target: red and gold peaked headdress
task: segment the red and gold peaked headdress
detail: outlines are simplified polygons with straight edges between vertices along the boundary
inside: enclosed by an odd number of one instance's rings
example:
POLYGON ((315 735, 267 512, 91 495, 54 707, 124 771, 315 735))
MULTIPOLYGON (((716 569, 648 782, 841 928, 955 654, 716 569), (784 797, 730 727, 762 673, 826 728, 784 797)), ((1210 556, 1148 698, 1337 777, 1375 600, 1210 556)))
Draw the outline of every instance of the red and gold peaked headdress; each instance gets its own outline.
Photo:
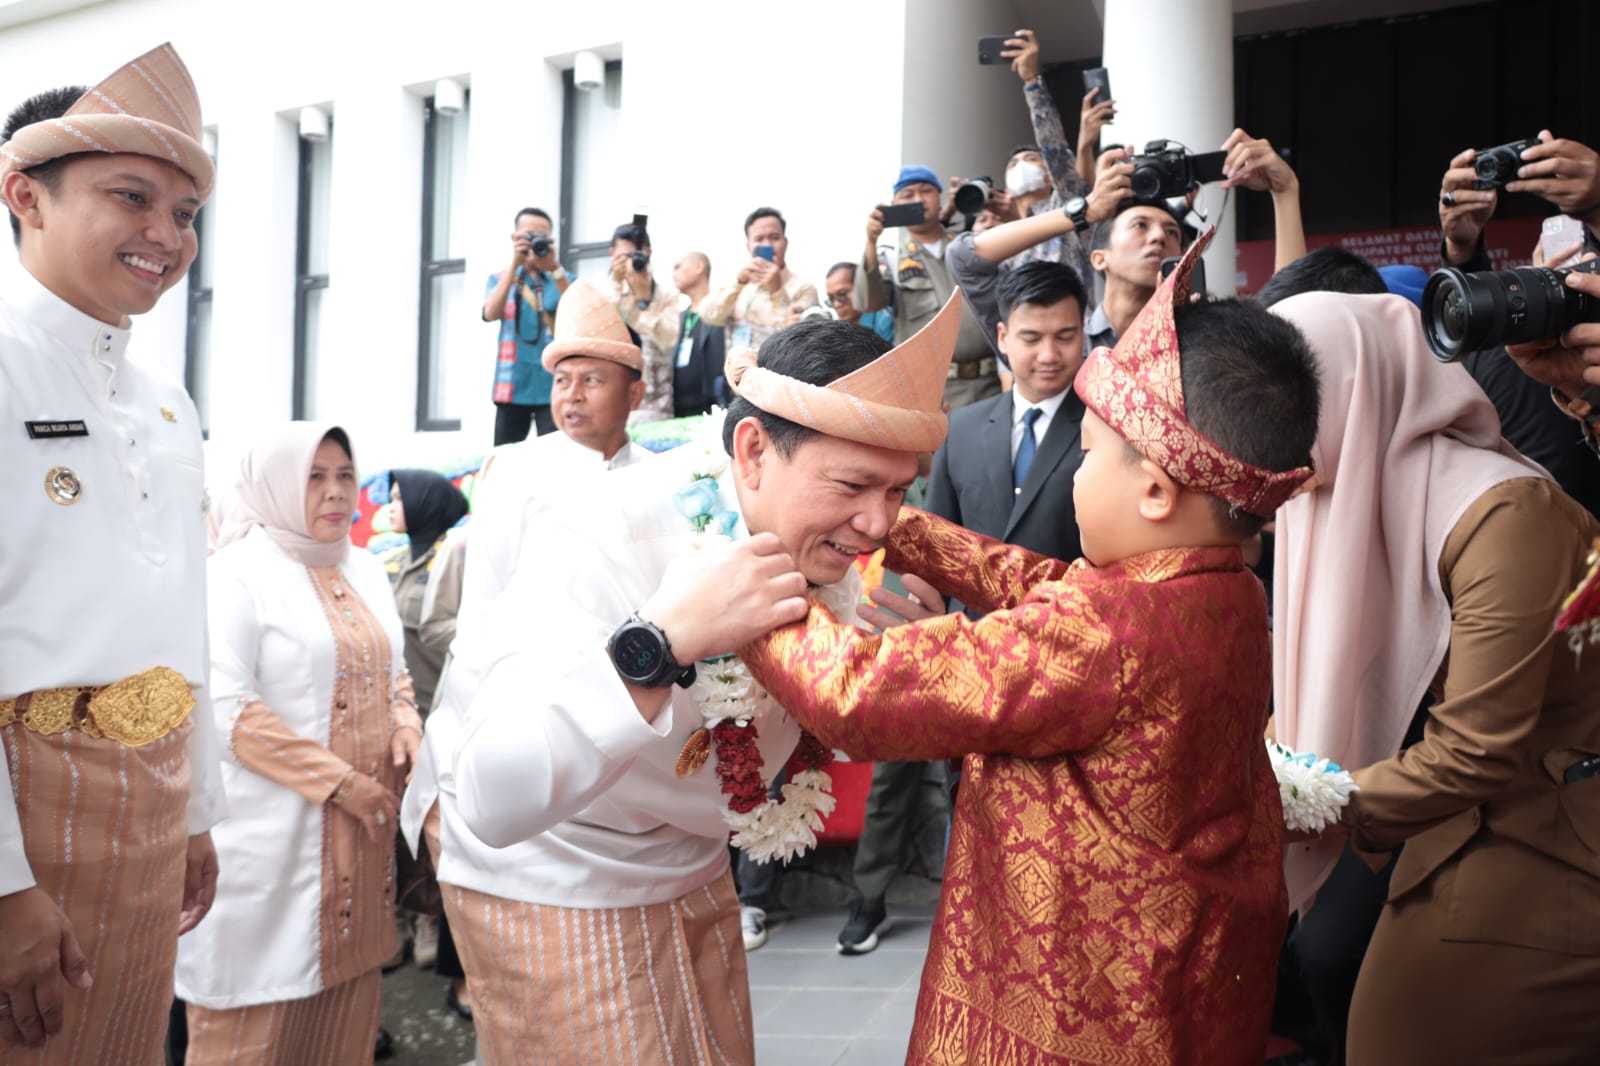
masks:
POLYGON ((1138 451, 1188 489, 1215 496, 1253 515, 1268 517, 1313 473, 1309 465, 1284 472, 1267 471, 1234 457, 1199 432, 1187 419, 1174 310, 1190 299, 1192 269, 1216 231, 1212 227, 1193 244, 1177 268, 1163 282, 1114 348, 1095 348, 1075 378, 1075 390, 1084 403, 1138 451))
POLYGON ((214 183, 214 165, 201 143, 201 115, 197 93, 186 66, 168 42, 131 61, 86 92, 62 117, 29 124, 0 146, 0 175, 13 170, 25 170, 56 158, 82 152, 129 153, 156 158, 175 165, 193 179, 200 201, 208 199, 214 183))
POLYGON ((913 336, 869 364, 824 386, 810 385, 757 365, 757 352, 741 348, 730 353, 726 362, 726 378, 736 393, 760 409, 828 435, 893 450, 919 452, 934 451, 944 442, 949 425, 941 403, 962 315, 962 293, 957 289, 935 317, 913 336))

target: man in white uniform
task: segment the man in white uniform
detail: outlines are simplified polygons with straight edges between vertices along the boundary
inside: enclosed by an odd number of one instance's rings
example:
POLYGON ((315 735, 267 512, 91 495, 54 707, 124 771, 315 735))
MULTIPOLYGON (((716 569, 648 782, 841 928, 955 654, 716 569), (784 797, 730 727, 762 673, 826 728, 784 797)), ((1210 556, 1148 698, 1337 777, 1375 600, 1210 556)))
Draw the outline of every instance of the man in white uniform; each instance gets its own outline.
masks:
MULTIPOLYGON (((445 683, 468 709, 439 872, 451 921, 472 986, 480 1045, 488 1061, 752 1062, 754 1054, 748 986, 728 857, 728 834, 760 858, 781 860, 808 848, 832 800, 822 768, 830 757, 753 684, 730 653, 753 637, 801 616, 808 590, 851 618, 861 591, 853 560, 881 543, 917 470, 918 453, 935 448, 945 433, 940 399, 960 314, 959 297, 925 332, 894 351, 872 333, 841 322, 803 321, 731 360, 728 374, 740 396, 712 437, 603 478, 547 513, 527 533, 511 584, 493 605, 478 639, 457 638, 457 669, 445 683), (766 785, 793 754, 798 758, 782 803, 767 802, 766 785)), ((590 347, 618 360, 639 357, 613 338, 590 347)), ((564 351, 559 340, 546 351, 547 362, 564 351)))
POLYGON ((0 143, 0 184, 20 253, 0 283, 0 426, 7 458, 0 470, 0 733, 8 774, 0 786, 0 1063, 111 1064, 159 1062, 172 988, 177 937, 199 922, 210 905, 218 869, 208 830, 224 815, 217 747, 206 688, 205 541, 201 435, 195 408, 180 386, 127 359, 130 316, 148 311, 186 272, 197 251, 192 219, 212 190, 214 167, 201 146, 199 102, 182 60, 165 45, 129 63, 94 88, 41 94, 12 112, 0 143))
MULTIPOLYGON (((472 517, 467 527, 448 538, 425 595, 421 624, 425 628, 440 618, 454 618, 455 642, 477 643, 490 606, 510 583, 527 530, 538 522, 539 516, 567 496, 584 492, 599 475, 649 458, 651 453, 632 443, 627 434, 628 416, 644 397, 643 375, 626 363, 591 355, 567 354, 553 364, 551 412, 559 431, 500 446, 485 460, 472 494, 472 517)), ((453 688, 445 682, 451 674, 469 670, 471 665, 459 665, 453 654, 440 680, 437 704, 428 718, 422 752, 402 807, 402 826, 415 849, 425 819, 444 790, 446 810, 453 811, 453 774, 465 704, 458 696, 476 682, 462 677, 453 688)), ((564 317, 559 310, 554 343, 571 343, 577 322, 599 314, 606 301, 592 284, 576 280, 563 298, 571 308, 564 317)), ((626 329, 613 312, 622 340, 629 343, 626 329)))

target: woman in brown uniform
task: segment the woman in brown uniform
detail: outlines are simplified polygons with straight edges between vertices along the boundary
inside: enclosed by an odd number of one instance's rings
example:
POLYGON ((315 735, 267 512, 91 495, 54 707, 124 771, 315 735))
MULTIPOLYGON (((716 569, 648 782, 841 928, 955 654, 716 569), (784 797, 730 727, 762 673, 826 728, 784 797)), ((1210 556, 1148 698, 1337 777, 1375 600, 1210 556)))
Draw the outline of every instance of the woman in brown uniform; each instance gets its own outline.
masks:
POLYGON ((1278 739, 1350 766, 1358 786, 1338 831, 1290 847, 1287 868, 1292 905, 1309 907, 1345 841, 1377 868, 1403 843, 1383 913, 1361 968, 1349 1022, 1348 1061, 1365 1066, 1434 1063, 1571 1065, 1600 1057, 1600 776, 1589 776, 1600 747, 1600 648, 1580 653, 1553 626, 1562 598, 1579 583, 1600 524, 1502 440, 1493 407, 1461 368, 1437 364, 1426 351, 1416 309, 1399 297, 1306 294, 1274 307, 1308 336, 1324 375, 1324 412, 1313 456, 1319 481, 1279 511, 1274 612, 1278 739), (1398 750, 1414 708, 1430 689, 1436 697, 1418 744, 1398 750))

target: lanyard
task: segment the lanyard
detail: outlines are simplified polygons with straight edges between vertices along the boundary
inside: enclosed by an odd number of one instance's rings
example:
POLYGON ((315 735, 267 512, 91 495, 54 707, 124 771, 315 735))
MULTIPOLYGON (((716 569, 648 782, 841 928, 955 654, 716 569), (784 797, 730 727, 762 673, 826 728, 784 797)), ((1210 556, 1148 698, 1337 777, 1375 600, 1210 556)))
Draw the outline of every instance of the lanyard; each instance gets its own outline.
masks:
POLYGON ((537 279, 531 278, 518 267, 517 284, 520 289, 520 297, 517 302, 517 336, 526 343, 536 343, 544 337, 544 286, 537 279), (536 331, 534 337, 527 336, 522 324, 522 312, 531 301, 535 314, 536 331), (537 288, 530 286, 531 281, 537 288))

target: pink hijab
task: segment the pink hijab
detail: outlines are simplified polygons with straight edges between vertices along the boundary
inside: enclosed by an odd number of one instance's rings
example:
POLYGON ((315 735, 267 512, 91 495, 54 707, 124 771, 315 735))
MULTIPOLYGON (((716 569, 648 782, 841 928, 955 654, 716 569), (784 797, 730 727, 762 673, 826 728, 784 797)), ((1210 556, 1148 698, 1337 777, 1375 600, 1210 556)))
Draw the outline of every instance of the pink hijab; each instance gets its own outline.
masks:
POLYGON ((346 557, 351 543, 347 536, 332 542, 319 542, 311 536, 305 513, 307 489, 316 450, 330 433, 349 449, 348 436, 342 428, 331 423, 295 421, 265 433, 244 456, 234 485, 221 496, 216 543, 217 551, 244 537, 252 527, 261 526, 283 552, 304 566, 315 567, 337 566, 346 557))
MULTIPOLYGON (((1317 478, 1314 489, 1288 501, 1278 512, 1274 568, 1274 661, 1275 735, 1281 742, 1357 770, 1392 757, 1448 649, 1452 614, 1440 581, 1439 562, 1446 540, 1468 507, 1495 484, 1520 478, 1549 476, 1502 439, 1497 411, 1463 367, 1437 363, 1426 347, 1417 308, 1400 296, 1309 293, 1280 302, 1272 309, 1306 334, 1322 374, 1322 411, 1313 457, 1317 478)), ((1288 848, 1286 870, 1292 909, 1306 907, 1343 851, 1339 843, 1322 842, 1288 848)))

